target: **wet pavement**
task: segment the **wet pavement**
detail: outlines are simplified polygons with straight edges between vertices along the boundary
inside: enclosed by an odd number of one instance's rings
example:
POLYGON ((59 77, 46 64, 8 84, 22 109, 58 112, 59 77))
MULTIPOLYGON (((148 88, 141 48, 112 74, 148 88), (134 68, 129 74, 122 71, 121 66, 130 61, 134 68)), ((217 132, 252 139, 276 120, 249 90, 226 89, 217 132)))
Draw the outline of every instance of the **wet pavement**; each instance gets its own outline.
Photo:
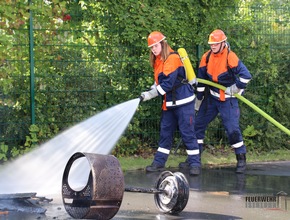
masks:
MULTIPOLYGON (((181 172, 185 174, 190 186, 189 200, 184 210, 177 215, 164 214, 160 212, 155 204, 153 194, 132 192, 124 192, 122 203, 118 212, 113 219, 117 220, 134 219, 159 219, 163 220, 180 219, 217 219, 222 220, 247 219, 269 219, 290 220, 290 161, 281 162, 250 164, 247 165, 247 170, 245 174, 235 174, 234 167, 224 167, 207 169, 203 169, 200 176, 193 177, 188 175, 186 170, 171 169, 172 172, 181 172)), ((0 219, 14 220, 23 219, 72 219, 63 207, 61 195, 46 195, 47 199, 52 197, 53 201, 48 203, 42 203, 41 206, 48 210, 43 214, 36 214, 9 211, 7 212, 0 212, 0 219)), ((124 173, 125 185, 130 186, 148 188, 153 188, 156 181, 160 173, 151 173, 147 174, 143 171, 129 171, 124 173)))

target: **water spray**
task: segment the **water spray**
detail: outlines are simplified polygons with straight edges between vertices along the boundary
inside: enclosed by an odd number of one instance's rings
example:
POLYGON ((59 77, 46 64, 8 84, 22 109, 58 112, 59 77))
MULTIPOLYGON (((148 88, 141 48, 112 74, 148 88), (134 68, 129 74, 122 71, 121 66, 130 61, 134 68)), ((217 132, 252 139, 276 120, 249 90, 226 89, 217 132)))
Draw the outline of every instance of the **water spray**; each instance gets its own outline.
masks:
MULTIPOLYGON (((273 118, 254 104, 241 95, 239 94, 234 94, 234 96, 249 106, 264 117, 265 118, 284 132, 290 136, 290 130, 288 129, 284 126, 278 122, 273 118)), ((197 77, 197 81, 204 84, 212 86, 225 91, 226 89, 227 88, 219 84, 215 83, 211 81, 206 80, 198 78, 197 77)))
MULTIPOLYGON (((72 154, 78 151, 83 152, 89 152, 107 155, 112 151, 121 136, 124 132, 131 120, 136 110, 139 105, 140 99, 136 98, 114 106, 96 114, 85 120, 73 126, 62 132, 50 140, 28 153, 10 162, 5 163, 2 167, 0 164, 0 174, 1 178, 0 185, 0 193, 17 193, 21 192, 25 193, 36 192, 45 195, 58 193, 60 190, 62 173, 66 162, 72 154)), ((72 168, 78 168, 71 180, 74 186, 83 185, 86 181, 87 170, 88 165, 85 161, 72 168)))

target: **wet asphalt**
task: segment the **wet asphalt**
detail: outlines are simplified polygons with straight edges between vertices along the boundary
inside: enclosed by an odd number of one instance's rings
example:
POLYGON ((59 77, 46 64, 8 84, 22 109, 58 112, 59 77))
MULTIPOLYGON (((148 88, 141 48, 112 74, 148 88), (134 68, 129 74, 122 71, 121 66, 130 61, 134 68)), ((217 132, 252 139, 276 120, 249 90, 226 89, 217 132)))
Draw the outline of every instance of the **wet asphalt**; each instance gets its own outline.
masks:
MULTIPOLYGON (((141 220, 154 219, 168 220, 175 219, 212 219, 225 220, 244 219, 248 220, 253 219, 290 220, 290 161, 274 162, 247 164, 247 169, 245 174, 235 174, 234 167, 229 167, 209 168, 203 169, 201 175, 192 177, 188 175, 188 170, 168 169, 172 172, 182 172, 186 177, 190 187, 188 203, 182 212, 176 215, 165 214, 160 211, 155 204, 154 198, 154 194, 133 192, 124 192, 123 199, 119 210, 113 218, 114 220, 137 219, 141 220), (271 198, 271 201, 260 200, 263 198, 271 198)), ((62 201, 61 195, 46 195, 54 201, 40 204, 47 211, 43 214, 9 211, 0 211, 0 219, 14 220, 48 219, 63 219, 61 220, 74 219, 65 210, 62 201)), ((154 188, 155 183, 159 176, 159 173, 147 173, 140 171, 127 171, 124 175, 125 185, 131 187, 154 188)))

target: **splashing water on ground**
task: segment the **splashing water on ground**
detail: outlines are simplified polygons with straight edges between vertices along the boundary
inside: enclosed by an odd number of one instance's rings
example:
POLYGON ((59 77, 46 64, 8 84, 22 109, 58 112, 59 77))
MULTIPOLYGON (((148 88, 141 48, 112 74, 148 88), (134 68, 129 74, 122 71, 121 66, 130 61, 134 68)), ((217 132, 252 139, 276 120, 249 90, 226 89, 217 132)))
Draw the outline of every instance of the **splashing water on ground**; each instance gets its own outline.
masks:
MULTIPOLYGON (((61 192, 61 185, 63 172, 68 161, 73 154, 77 152, 81 152, 101 154, 107 155, 112 151, 119 139, 130 122, 139 104, 140 99, 137 98, 112 107, 91 117, 68 129, 29 153, 20 157, 14 161, 5 164, 0 167, 0 193, 4 194, 13 193, 37 192, 37 194, 52 194, 61 192)), ((73 175, 81 182, 87 181, 89 167, 83 163, 84 166, 80 169, 78 166, 78 173, 73 175)))

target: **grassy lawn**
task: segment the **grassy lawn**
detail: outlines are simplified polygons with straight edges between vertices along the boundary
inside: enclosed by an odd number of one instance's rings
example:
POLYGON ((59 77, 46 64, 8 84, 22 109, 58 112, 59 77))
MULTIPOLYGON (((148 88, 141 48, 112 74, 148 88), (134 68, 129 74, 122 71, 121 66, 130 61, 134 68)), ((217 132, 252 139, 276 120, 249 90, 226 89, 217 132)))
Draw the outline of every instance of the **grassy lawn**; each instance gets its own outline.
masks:
MULTIPOLYGON (((232 165, 236 165, 236 160, 235 155, 233 151, 223 152, 210 152, 209 150, 205 150, 202 154, 202 166, 205 167, 223 166, 232 165)), ((259 162, 282 161, 290 161, 290 150, 277 150, 273 151, 261 153, 247 152, 247 163, 259 162)), ((153 160, 153 153, 152 156, 146 157, 147 158, 135 156, 129 157, 122 157, 118 158, 119 161, 124 172, 130 170, 137 170, 144 169, 146 166, 151 164, 153 160)), ((166 168, 170 168, 178 167, 178 164, 186 160, 186 155, 182 154, 178 154, 174 155, 174 153, 170 154, 166 164, 166 168)))

